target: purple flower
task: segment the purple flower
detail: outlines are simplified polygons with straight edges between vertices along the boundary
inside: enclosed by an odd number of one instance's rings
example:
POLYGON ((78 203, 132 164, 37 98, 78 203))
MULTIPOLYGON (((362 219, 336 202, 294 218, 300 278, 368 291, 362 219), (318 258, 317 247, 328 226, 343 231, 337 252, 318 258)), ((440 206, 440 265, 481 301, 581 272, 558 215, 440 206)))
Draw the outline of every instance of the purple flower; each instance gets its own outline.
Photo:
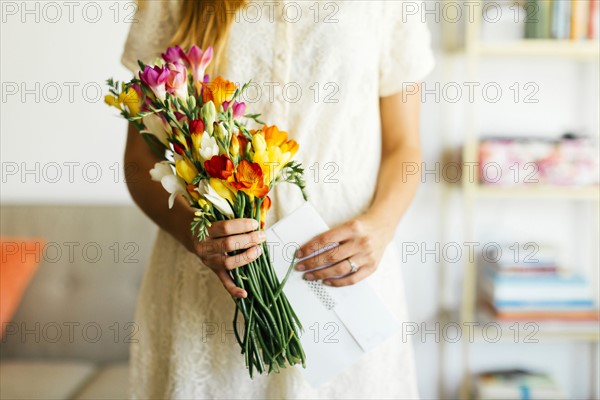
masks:
MULTIPOLYGON (((245 114, 246 104, 243 102, 239 102, 235 101, 232 106, 232 114, 234 119, 242 118, 245 114)), ((223 101, 223 107, 224 111, 227 111, 229 107, 230 103, 229 101, 225 101, 224 103, 223 101)))
POLYGON ((140 80, 152 90, 156 97, 162 100, 166 99, 166 89, 165 84, 169 75, 169 71, 166 67, 160 66, 153 66, 155 67, 146 66, 144 70, 139 73, 140 80))
POLYGON ((203 80, 205 71, 208 64, 212 61, 213 55, 213 50, 212 46, 207 48, 204 52, 197 46, 195 45, 191 47, 186 56, 188 62, 192 71, 194 82, 200 82, 203 80))
POLYGON ((168 63, 185 62, 187 62, 187 57, 185 53, 178 44, 177 46, 171 47, 167 49, 165 53, 162 54, 162 58, 168 63))

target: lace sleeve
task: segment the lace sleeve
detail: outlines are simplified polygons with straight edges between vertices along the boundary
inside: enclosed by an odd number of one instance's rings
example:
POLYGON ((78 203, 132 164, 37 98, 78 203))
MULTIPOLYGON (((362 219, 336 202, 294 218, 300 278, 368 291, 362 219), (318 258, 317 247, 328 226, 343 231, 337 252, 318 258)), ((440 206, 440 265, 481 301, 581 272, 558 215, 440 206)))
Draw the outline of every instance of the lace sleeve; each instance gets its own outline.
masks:
POLYGON ((179 4, 179 0, 145 0, 143 4, 139 6, 135 16, 135 20, 131 25, 128 36, 126 40, 121 60, 122 64, 134 73, 139 69, 136 61, 141 60, 146 63, 150 63, 162 53, 167 47, 171 38, 177 27, 179 4))
POLYGON ((409 12, 403 12, 403 2, 385 2, 383 18, 388 22, 384 25, 383 36, 381 43, 381 54, 379 72, 379 94, 381 98, 402 91, 404 83, 416 82, 420 81, 433 69, 434 63, 433 53, 431 47, 431 35, 421 13, 421 3, 413 2, 413 9, 409 12), (418 9, 417 13, 412 13, 415 5, 418 9))

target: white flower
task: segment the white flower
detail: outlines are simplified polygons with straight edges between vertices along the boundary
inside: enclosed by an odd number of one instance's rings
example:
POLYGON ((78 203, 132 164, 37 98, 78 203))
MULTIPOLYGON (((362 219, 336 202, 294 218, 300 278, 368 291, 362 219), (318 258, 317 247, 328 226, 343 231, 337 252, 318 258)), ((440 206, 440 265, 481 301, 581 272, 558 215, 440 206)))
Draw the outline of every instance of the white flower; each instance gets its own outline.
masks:
POLYGON ((150 170, 150 174, 153 181, 157 182, 161 182, 162 178, 166 176, 174 174, 173 170, 169 161, 162 161, 155 164, 153 168, 150 170))
POLYGON ((200 181, 200 182, 196 191, 203 197, 208 201, 224 215, 230 218, 233 218, 234 214, 232 209, 228 201, 217 193, 212 187, 207 179, 200 181))
POLYGON ((202 162, 209 160, 214 156, 219 154, 219 147, 215 138, 210 136, 206 131, 202 135, 201 145, 199 151, 200 158, 202 159, 202 162))
POLYGON ((173 208, 175 198, 180 195, 184 195, 187 199, 188 195, 185 182, 181 178, 176 175, 171 165, 168 161, 163 161, 155 164, 154 168, 150 170, 150 174, 153 181, 160 182, 165 190, 170 194, 169 201, 169 208, 173 208))
POLYGON ((141 119, 146 129, 141 132, 144 133, 149 133, 153 135, 162 143, 166 146, 168 145, 167 138, 172 135, 172 129, 170 125, 166 123, 163 119, 155 114, 148 114, 141 119))

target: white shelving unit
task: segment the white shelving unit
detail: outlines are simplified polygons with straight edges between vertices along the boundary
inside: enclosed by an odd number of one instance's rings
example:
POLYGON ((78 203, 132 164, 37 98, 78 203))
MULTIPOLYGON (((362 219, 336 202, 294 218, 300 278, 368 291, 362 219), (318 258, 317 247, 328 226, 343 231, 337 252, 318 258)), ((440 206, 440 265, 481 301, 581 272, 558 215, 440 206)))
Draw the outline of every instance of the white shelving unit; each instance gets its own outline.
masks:
MULTIPOLYGON (((527 59, 532 57, 545 58, 549 61, 567 59, 576 62, 598 62, 600 58, 600 46, 598 42, 582 41, 527 39, 506 43, 485 43, 480 40, 482 20, 482 0, 478 0, 479 6, 472 22, 465 22, 464 44, 456 46, 458 34, 456 26, 444 26, 445 46, 449 54, 464 56, 466 71, 466 79, 471 82, 479 81, 479 62, 485 58, 527 59)), ((538 201, 573 201, 587 204, 591 202, 594 206, 596 222, 600 217, 600 187, 560 187, 536 185, 532 186, 498 187, 481 185, 478 181, 465 179, 461 183, 464 214, 465 242, 477 242, 475 227, 477 219, 476 208, 478 203, 489 200, 525 201, 531 199, 538 201)), ((462 324, 480 320, 477 308, 477 266, 474 260, 465 264, 463 270, 462 296, 459 311, 442 310, 440 318, 443 322, 455 322, 462 324)), ((595 355, 600 337, 597 329, 574 328, 567 323, 563 325, 545 325, 540 322, 540 330, 536 337, 566 342, 587 342, 595 355)), ((476 103, 469 103, 466 110, 464 143, 462 153, 463 163, 478 163, 478 152, 479 134, 476 123, 478 111, 476 103)), ((464 339, 461 343, 461 353, 463 369, 463 378, 460 390, 460 399, 470 399, 473 373, 470 366, 471 343, 464 339)), ((596 390, 598 370, 589 370, 592 390, 596 390)), ((440 360, 444 360, 444 349, 442 345, 440 360)), ((598 235, 597 226, 591 234, 598 235)), ((449 189, 447 183, 445 192, 447 197, 449 189)), ((441 396, 450 397, 446 392, 441 396)), ((441 280, 445 280, 443 271, 441 280)))

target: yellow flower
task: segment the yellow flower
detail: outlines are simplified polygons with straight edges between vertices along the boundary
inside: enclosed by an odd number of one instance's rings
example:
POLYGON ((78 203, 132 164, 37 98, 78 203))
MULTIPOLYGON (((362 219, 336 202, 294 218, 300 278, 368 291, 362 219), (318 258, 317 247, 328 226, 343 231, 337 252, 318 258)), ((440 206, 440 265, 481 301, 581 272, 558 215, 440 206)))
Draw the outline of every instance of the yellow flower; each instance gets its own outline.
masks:
POLYGON ((253 162, 258 163, 263 171, 265 183, 268 185, 278 176, 281 170, 292 158, 299 148, 298 144, 293 140, 289 140, 286 132, 280 130, 275 126, 265 126, 261 131, 253 132, 252 141, 254 152, 253 162))
POLYGON ((115 96, 111 94, 109 94, 104 97, 104 99, 105 103, 110 106, 118 108, 119 110, 123 110, 122 109, 119 99, 115 96))
POLYGON ((235 202, 235 195, 231 188, 227 185, 221 180, 217 178, 210 178, 209 183, 212 188, 222 197, 229 201, 232 206, 235 202))
POLYGON ((104 99, 105 103, 109 105, 117 108, 123 112, 123 105, 126 106, 131 116, 134 116, 138 114, 140 110, 140 106, 138 94, 134 89, 130 87, 127 91, 122 91, 118 97, 111 94, 105 96, 104 99))
POLYGON ((265 139, 262 134, 263 133, 259 131, 252 136, 252 145, 255 152, 256 153, 262 153, 266 150, 267 146, 265 139))
POLYGON ((187 184, 191 184, 194 179, 198 174, 198 171, 192 162, 188 158, 184 158, 176 161, 176 171, 178 176, 184 180, 187 184))
POLYGON ((237 135, 233 134, 231 140, 230 144, 230 148, 229 150, 232 157, 237 157, 237 156, 239 153, 240 145, 237 135))
POLYGON ((119 101, 127 107, 131 116, 135 116, 139 113, 140 109, 140 103, 139 98, 137 93, 134 89, 130 87, 126 92, 121 92, 119 96, 119 101))

